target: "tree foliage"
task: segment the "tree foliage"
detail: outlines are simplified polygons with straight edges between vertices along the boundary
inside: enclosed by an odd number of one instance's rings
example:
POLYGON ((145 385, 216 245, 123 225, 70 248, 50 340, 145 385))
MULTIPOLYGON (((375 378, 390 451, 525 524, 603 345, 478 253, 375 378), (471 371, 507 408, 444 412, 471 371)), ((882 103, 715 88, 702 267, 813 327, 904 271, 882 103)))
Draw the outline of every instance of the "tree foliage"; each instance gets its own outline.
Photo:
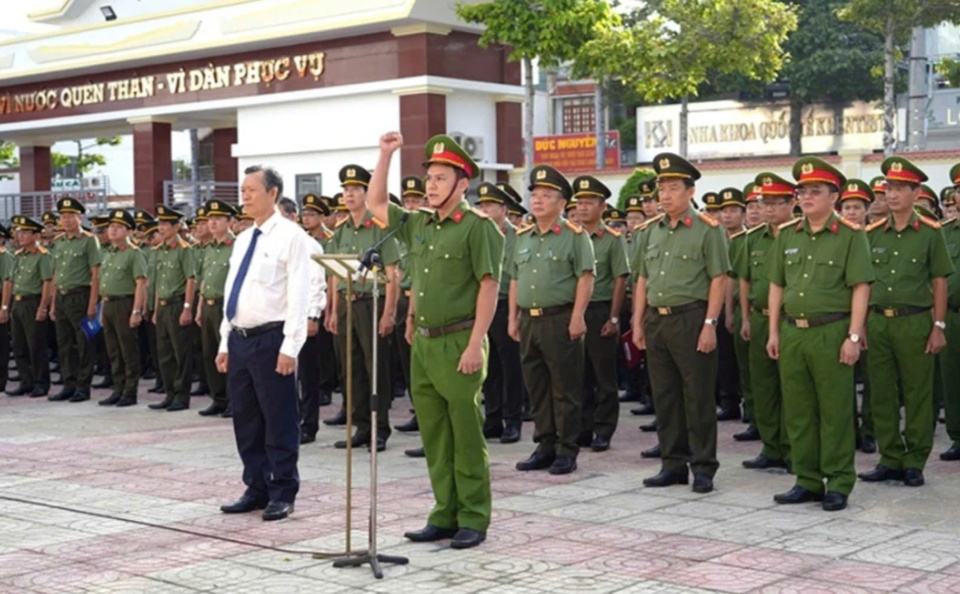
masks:
MULTIPOLYGON (((0 141, 0 169, 10 168, 14 168, 19 165, 19 161, 16 155, 16 145, 11 142, 5 141, 0 141)), ((4 176, 0 175, 0 180, 6 179, 10 179, 10 176, 4 176)))
POLYGON ((89 150, 100 146, 116 146, 121 143, 121 139, 119 136, 103 137, 96 138, 92 144, 83 145, 81 141, 77 141, 78 153, 76 157, 60 153, 55 152, 51 154, 51 159, 55 168, 63 168, 75 161, 78 173, 82 175, 89 172, 95 167, 100 167, 105 166, 107 162, 105 157, 101 154, 93 152, 89 152, 89 150))
POLYGON ((639 190, 639 184, 646 180, 656 176, 655 170, 646 168, 637 168, 627 179, 624 185, 620 190, 617 201, 616 207, 621 210, 625 209, 627 200, 630 196, 638 194, 639 190))
POLYGON ((940 60, 936 67, 937 72, 945 78, 950 86, 956 88, 960 88, 960 58, 956 59, 945 57, 940 60))
POLYGON ((888 27, 892 26, 895 38, 901 42, 906 41, 913 27, 933 27, 945 22, 960 23, 960 3, 955 0, 848 0, 839 12, 841 18, 860 24, 882 35, 887 33, 888 27))

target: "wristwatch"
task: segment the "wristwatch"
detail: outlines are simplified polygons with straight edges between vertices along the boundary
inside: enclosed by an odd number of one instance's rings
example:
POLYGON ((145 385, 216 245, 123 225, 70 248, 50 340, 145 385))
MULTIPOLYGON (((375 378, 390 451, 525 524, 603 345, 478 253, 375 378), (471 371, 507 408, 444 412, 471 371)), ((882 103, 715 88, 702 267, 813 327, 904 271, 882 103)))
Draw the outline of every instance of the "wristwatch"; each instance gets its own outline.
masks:
POLYGON ((615 316, 611 316, 609 319, 609 320, 612 324, 617 325, 619 322, 619 318, 615 316))
POLYGON ((184 302, 184 306, 183 304, 184 309, 189 309, 193 306, 190 305, 192 304, 188 302, 184 302))
POLYGON ((133 310, 132 313, 134 315, 142 316, 142 311, 138 309, 137 310, 133 310))
POLYGON ((851 342, 855 344, 859 343, 860 339, 859 335, 855 333, 850 333, 849 332, 848 337, 851 342))
POLYGON ((718 324, 718 319, 716 318, 707 318, 704 320, 704 324, 710 325, 716 327, 718 324))
POLYGON ((942 330, 946 330, 946 325, 945 321, 934 321, 934 325, 942 330))

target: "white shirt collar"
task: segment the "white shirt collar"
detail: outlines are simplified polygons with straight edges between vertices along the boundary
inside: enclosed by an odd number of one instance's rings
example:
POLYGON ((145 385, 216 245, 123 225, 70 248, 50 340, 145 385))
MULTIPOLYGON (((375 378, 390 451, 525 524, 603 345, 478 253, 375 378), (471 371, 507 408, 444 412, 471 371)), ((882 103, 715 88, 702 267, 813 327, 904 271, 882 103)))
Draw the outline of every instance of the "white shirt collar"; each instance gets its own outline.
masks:
POLYGON ((283 218, 280 214, 278 209, 274 206, 273 214, 261 225, 254 224, 254 228, 259 229, 263 234, 267 234, 278 224, 278 219, 283 218))

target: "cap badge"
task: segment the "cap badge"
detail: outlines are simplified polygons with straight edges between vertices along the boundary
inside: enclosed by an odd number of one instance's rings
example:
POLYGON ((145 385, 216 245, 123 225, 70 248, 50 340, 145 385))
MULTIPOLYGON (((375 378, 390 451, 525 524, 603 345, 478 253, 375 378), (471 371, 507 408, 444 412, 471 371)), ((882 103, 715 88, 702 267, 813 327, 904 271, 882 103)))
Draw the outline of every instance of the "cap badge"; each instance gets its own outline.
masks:
POLYGON ((443 153, 445 148, 443 142, 439 142, 434 145, 433 150, 433 154, 443 153))
POLYGON ((814 169, 812 163, 804 163, 801 168, 801 172, 804 174, 808 174, 812 173, 814 169))
POLYGON ((732 199, 732 192, 728 191, 726 193, 725 191, 723 197, 726 201, 728 199, 732 199))
POLYGON ((482 195, 486 195, 488 191, 488 188, 485 186, 480 188, 480 194, 482 195))
POLYGON ((546 178, 547 172, 545 169, 541 169, 536 172, 536 178, 537 180, 541 180, 546 178))
POLYGON ((356 176, 356 170, 352 168, 348 168, 346 172, 346 177, 351 178, 357 177, 356 176))
POLYGON ((671 167, 671 163, 669 159, 670 158, 662 158, 659 163, 660 168, 662 169, 666 169, 671 167))
POLYGON ((590 185, 589 180, 585 179, 580 181, 580 189, 589 189, 590 185))
POLYGON ((899 162, 895 162, 891 164, 890 170, 894 172, 902 172, 903 168, 903 164, 899 162))
POLYGON ((409 188, 411 189, 415 187, 415 180, 411 180, 413 179, 407 181, 407 188, 409 188))
POLYGON ((118 211, 120 210, 114 212, 114 217, 117 218, 122 218, 122 211, 118 211))
POLYGON ((64 202, 64 206, 66 207, 70 207, 72 204, 70 199, 65 199, 64 202))
POLYGON ((848 191, 853 192, 858 190, 858 188, 857 184, 853 183, 852 183, 848 185, 848 191))
POLYGON ((214 209, 219 209, 220 207, 218 202, 212 202, 211 204, 211 208, 214 209))
POLYGON ((773 180, 769 177, 765 177, 762 181, 763 186, 769 186, 773 184, 773 180))

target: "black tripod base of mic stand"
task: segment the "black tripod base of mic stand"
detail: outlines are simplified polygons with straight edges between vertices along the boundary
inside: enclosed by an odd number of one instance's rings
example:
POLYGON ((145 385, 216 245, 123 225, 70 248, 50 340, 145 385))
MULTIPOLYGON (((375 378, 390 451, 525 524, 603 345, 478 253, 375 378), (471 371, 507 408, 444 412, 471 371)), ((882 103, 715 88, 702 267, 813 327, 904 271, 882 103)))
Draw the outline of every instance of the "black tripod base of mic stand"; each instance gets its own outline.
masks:
POLYGON ((410 561, 404 557, 379 554, 374 555, 368 554, 340 559, 334 561, 333 566, 337 568, 350 567, 358 567, 366 564, 370 565, 376 579, 382 579, 384 576, 379 563, 389 563, 399 565, 405 565, 410 561))

